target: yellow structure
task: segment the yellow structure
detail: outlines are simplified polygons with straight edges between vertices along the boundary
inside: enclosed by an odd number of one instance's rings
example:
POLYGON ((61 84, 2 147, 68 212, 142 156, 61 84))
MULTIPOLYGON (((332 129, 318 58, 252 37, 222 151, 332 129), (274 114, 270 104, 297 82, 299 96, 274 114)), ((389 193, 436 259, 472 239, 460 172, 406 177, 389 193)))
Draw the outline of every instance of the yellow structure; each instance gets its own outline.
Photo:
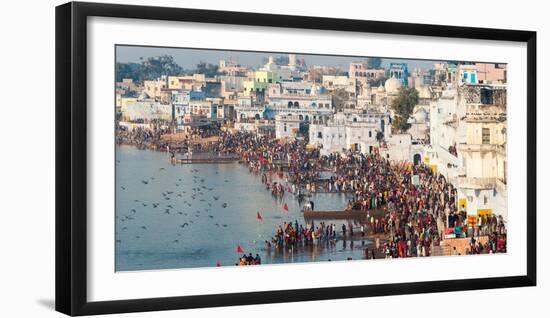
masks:
POLYGON ((168 76, 167 85, 169 89, 177 89, 194 90, 198 89, 203 86, 206 82, 206 78, 204 74, 194 74, 189 76, 168 76))
POLYGON ((271 84, 279 83, 282 81, 282 77, 276 72, 272 71, 255 71, 253 80, 243 81, 244 91, 244 96, 249 96, 253 93, 261 91, 266 91, 270 83, 271 84))
POLYGON ((122 97, 120 100, 120 104, 119 106, 121 110, 121 112, 126 112, 127 110, 128 105, 131 103, 135 103, 137 100, 137 98, 122 97))

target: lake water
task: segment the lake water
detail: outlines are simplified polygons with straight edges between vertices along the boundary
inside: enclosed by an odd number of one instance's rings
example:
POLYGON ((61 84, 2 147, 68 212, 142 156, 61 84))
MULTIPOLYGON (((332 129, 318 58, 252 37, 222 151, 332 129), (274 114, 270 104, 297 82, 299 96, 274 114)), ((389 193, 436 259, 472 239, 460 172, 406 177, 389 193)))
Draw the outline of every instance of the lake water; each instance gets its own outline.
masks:
MULTIPOLYGON (((285 222, 305 224, 298 201, 292 194, 286 193, 282 201, 275 200, 261 182, 260 177, 249 172, 247 167, 239 163, 225 164, 171 165, 168 153, 137 149, 130 146, 118 146, 116 150, 116 271, 184 268, 221 266, 234 266, 241 254, 237 252, 237 245, 241 246, 246 253, 259 254, 263 264, 336 260, 361 259, 366 241, 338 241, 335 247, 307 247, 291 253, 279 251, 274 247, 267 251, 265 244, 276 232, 277 227, 285 222), (257 212, 261 213, 264 222, 257 220, 257 212), (288 204, 289 212, 283 210, 284 202, 288 204)), ((342 210, 347 202, 346 196, 341 194, 317 194, 312 197, 316 210, 342 210)), ((326 223, 334 223, 340 229, 345 220, 327 220, 326 223)))

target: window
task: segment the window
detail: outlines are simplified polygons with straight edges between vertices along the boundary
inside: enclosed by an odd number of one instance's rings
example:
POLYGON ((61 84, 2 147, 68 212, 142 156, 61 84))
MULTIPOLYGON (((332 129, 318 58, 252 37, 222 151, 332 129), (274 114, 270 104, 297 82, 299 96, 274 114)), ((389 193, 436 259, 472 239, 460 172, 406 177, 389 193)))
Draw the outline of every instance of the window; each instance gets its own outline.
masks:
POLYGON ((490 129, 488 128, 482 128, 482 144, 490 144, 490 129))
POLYGON ((369 138, 372 138, 372 131, 369 131, 369 138))

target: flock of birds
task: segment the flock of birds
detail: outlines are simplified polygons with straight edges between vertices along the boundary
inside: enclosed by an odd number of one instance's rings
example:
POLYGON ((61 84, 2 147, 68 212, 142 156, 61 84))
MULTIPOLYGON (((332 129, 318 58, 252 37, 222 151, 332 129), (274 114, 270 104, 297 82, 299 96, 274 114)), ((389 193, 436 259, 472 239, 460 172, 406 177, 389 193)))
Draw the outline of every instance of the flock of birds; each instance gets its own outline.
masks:
MULTIPOLYGON (((189 194, 181 188, 189 189, 184 184, 184 180, 180 177, 175 184, 175 188, 161 192, 162 201, 158 202, 147 202, 137 199, 133 199, 133 207, 126 213, 123 211, 117 211, 116 219, 120 226, 120 230, 125 232, 131 230, 139 234, 135 235, 135 239, 140 239, 148 229, 146 225, 140 225, 140 215, 146 213, 156 213, 167 217, 172 216, 171 222, 175 223, 175 228, 177 237, 172 238, 172 243, 178 243, 183 242, 182 235, 186 229, 190 227, 204 215, 214 221, 215 217, 212 213, 212 209, 216 207, 216 203, 225 209, 229 205, 225 202, 219 203, 221 196, 213 193, 216 188, 207 186, 205 179, 195 174, 200 170, 191 168, 190 172, 193 176, 193 182, 194 186, 189 194), (207 201, 207 198, 213 199, 207 201), (206 202, 206 208, 203 202, 206 202)), ((149 186, 155 181, 154 176, 140 182, 142 187, 149 186)), ((214 223, 216 227, 227 228, 227 224, 214 223)), ((127 186, 120 186, 120 191, 127 191, 127 186)), ((122 243, 121 239, 117 238, 115 243, 122 243)), ((159 171, 164 171, 166 168, 160 168, 159 171)), ((120 237, 119 233, 115 233, 120 237)))

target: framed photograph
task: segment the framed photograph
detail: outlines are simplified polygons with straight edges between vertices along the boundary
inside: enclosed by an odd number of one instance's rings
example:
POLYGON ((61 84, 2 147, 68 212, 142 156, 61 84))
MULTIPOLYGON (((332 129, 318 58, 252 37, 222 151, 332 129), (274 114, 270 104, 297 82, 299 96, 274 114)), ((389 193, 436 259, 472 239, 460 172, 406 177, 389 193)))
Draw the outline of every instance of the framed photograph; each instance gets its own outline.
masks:
POLYGON ((524 31, 173 8, 71 2, 56 8, 56 309, 70 316, 420 293, 527 286, 536 285, 536 32, 524 31))

